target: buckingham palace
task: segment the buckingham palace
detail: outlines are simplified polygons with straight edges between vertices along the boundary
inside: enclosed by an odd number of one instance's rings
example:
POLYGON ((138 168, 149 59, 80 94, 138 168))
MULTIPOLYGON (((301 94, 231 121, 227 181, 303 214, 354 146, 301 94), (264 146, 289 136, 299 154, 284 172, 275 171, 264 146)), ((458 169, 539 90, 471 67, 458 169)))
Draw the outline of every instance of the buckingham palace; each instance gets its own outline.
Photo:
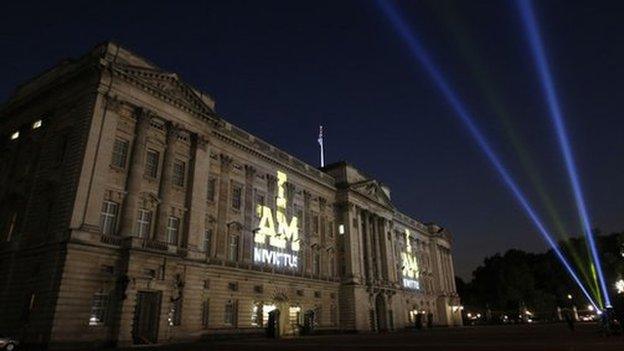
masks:
POLYGON ((272 333, 293 336, 310 333, 376 332, 409 329, 421 318, 434 326, 461 326, 461 304, 455 288, 451 233, 441 225, 422 222, 400 211, 392 204, 391 189, 348 162, 338 162, 317 168, 219 117, 212 97, 186 84, 178 74, 163 70, 146 59, 114 43, 106 41, 79 58, 65 60, 19 86, 0 109, 0 329, 29 342, 50 345, 87 345, 91 347, 176 342, 227 334, 246 335, 272 333))

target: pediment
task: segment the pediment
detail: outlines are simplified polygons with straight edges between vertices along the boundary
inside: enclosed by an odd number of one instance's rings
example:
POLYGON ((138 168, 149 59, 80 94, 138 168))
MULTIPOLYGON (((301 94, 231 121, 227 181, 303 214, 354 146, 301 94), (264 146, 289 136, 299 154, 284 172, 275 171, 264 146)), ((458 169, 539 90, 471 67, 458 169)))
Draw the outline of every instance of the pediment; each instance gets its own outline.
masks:
POLYGON ((207 96, 201 96, 192 88, 180 79, 177 74, 164 71, 155 68, 141 67, 117 63, 114 67, 125 75, 139 82, 145 86, 176 103, 181 104, 196 111, 210 115, 214 115, 214 102, 207 96))
POLYGON ((350 188, 355 191, 385 206, 390 208, 394 208, 393 204, 392 204, 390 199, 382 188, 380 184, 375 180, 367 180, 350 185, 350 188))

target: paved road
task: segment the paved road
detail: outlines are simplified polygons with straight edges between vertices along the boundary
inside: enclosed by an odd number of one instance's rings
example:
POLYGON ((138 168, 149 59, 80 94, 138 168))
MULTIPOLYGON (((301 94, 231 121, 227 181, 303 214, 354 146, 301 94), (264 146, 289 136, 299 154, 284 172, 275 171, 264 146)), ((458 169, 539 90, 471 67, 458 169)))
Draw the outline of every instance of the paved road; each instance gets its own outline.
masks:
POLYGON ((596 325, 577 325, 577 329, 573 334, 562 324, 548 325, 490 326, 455 328, 439 328, 417 332, 405 332, 382 334, 366 334, 311 336, 289 339, 276 340, 264 339, 227 340, 201 343, 140 348, 144 350, 244 350, 295 350, 299 351, 312 350, 318 351, 331 350, 446 350, 493 350, 500 351, 529 350, 572 350, 576 351, 589 350, 595 351, 624 350, 624 336, 606 338, 600 335, 596 325))

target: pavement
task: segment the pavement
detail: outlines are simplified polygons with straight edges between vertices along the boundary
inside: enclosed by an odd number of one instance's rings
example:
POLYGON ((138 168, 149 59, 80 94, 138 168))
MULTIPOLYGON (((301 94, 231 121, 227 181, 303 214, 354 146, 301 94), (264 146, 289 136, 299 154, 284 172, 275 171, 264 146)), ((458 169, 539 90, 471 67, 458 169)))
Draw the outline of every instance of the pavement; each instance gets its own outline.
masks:
POLYGON ((133 348, 135 350, 234 350, 241 351, 252 350, 256 351, 265 350, 295 350, 299 351, 312 350, 424 350, 430 351, 445 350, 489 350, 504 351, 527 350, 546 350, 550 351, 565 350, 581 351, 586 350, 597 351, 624 350, 624 336, 604 337, 596 324, 577 324, 576 329, 573 333, 563 324, 535 324, 524 325, 484 326, 453 328, 436 328, 418 331, 408 331, 377 334, 346 334, 309 336, 276 340, 263 338, 255 338, 235 340, 227 340, 133 348))

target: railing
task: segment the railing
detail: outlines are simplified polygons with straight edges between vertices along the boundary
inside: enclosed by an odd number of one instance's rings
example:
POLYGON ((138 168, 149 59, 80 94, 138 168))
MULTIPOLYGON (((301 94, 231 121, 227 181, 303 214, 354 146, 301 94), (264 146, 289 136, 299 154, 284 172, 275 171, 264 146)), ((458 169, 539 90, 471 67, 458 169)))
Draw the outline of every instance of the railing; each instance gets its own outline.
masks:
POLYGON ((121 246, 123 238, 119 236, 115 236, 107 235, 102 234, 100 237, 100 242, 108 245, 117 246, 121 246))
POLYGON ((161 251, 168 251, 168 245, 167 243, 156 240, 150 239, 143 239, 142 246, 143 248, 156 250, 161 251))

